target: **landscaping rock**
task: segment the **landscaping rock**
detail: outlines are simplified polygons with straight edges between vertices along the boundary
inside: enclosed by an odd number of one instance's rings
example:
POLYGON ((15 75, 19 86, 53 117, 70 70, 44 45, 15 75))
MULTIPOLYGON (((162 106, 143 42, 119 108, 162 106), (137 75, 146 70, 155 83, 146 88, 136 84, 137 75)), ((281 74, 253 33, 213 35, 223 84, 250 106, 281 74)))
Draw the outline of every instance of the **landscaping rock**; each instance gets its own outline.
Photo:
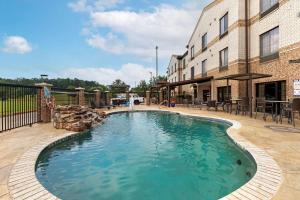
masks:
POLYGON ((98 112, 90 108, 82 106, 77 106, 71 105, 73 106, 58 106, 54 109, 53 118, 53 123, 55 128, 58 129, 65 129, 69 131, 80 132, 84 131, 93 127, 97 125, 102 122, 106 115, 104 112, 98 112))

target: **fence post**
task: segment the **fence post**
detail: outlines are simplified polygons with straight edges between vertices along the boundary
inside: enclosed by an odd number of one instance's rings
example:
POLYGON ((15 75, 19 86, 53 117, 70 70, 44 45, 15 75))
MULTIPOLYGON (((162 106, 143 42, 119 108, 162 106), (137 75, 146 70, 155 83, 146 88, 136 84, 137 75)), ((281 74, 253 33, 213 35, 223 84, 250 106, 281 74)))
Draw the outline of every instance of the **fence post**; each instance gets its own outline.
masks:
POLYGON ((38 120, 39 118, 41 122, 46 123, 51 122, 51 109, 47 104, 45 93, 45 90, 49 89, 48 90, 50 93, 51 89, 51 88, 53 85, 45 83, 39 83, 34 85, 41 88, 39 93, 38 96, 38 102, 40 105, 38 107, 38 120))
POLYGON ((107 105, 111 105, 111 92, 109 91, 105 91, 106 95, 106 103, 107 105))
POLYGON ((100 90, 96 89, 97 90, 94 90, 95 93, 96 107, 98 107, 99 109, 100 105, 101 94, 100 90))
POLYGON ((85 106, 85 96, 84 92, 85 88, 79 87, 75 89, 78 91, 79 105, 81 106, 85 106))
POLYGON ((146 91, 146 105, 148 105, 149 106, 151 101, 150 100, 150 91, 146 91))

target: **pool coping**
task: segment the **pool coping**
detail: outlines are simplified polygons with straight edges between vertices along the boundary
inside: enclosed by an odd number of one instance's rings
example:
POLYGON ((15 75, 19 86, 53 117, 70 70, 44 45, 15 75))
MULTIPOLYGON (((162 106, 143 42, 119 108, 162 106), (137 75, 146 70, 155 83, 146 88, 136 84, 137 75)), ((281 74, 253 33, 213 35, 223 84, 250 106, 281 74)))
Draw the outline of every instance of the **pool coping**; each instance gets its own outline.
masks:
MULTIPOLYGON (((221 199, 224 200, 249 199, 271 199, 277 192, 283 181, 282 173, 280 168, 273 158, 264 151, 264 150, 257 147, 242 137, 236 134, 242 126, 238 121, 217 117, 213 117, 200 114, 191 114, 183 112, 152 108, 150 109, 124 110, 125 111, 108 111, 107 114, 114 114, 127 112, 146 111, 157 111, 174 113, 186 116, 204 118, 209 120, 225 122, 231 125, 227 130, 227 135, 242 149, 250 154, 256 163, 257 167, 256 174, 245 184, 236 190, 221 199)), ((23 199, 60 199, 45 189, 36 177, 35 172, 36 161, 43 150, 56 144, 84 133, 80 132, 70 132, 62 135, 45 139, 39 142, 38 144, 31 148, 21 156, 13 167, 8 179, 9 193, 12 199, 20 200, 23 199)))

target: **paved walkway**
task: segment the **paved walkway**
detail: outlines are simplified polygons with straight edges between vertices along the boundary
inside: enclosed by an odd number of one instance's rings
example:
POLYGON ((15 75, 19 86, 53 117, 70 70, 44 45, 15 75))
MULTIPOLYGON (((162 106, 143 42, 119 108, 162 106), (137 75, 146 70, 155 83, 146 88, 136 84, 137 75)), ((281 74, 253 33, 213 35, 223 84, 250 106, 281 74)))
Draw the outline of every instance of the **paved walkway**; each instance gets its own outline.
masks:
POLYGON ((67 131, 61 130, 57 130, 53 128, 51 124, 36 124, 31 127, 24 127, 16 129, 6 132, 0 134, 0 199, 3 200, 10 199, 8 192, 8 178, 11 170, 13 166, 17 161, 19 157, 32 147, 39 143, 42 140, 49 137, 54 137, 67 131))
MULTIPOLYGON (((239 121, 243 125, 238 135, 247 139, 270 154, 277 162, 283 171, 284 179, 282 186, 274 199, 279 200, 285 199, 292 200, 300 199, 300 133, 285 132, 277 131, 264 127, 268 125, 276 126, 276 123, 270 121, 264 122, 261 118, 256 120, 245 116, 239 116, 227 114, 227 113, 195 109, 187 108, 167 108, 170 109, 195 114, 202 114, 210 116, 221 117, 239 121)), ((33 146, 45 138, 54 137, 66 132, 67 131, 54 129, 51 124, 37 124, 32 127, 24 127, 0 134, 0 199, 10 199, 8 192, 7 182, 10 171, 20 156, 33 146)), ((149 107, 143 106, 138 106, 137 109, 144 109, 149 107)), ((284 126, 292 128, 285 122, 284 126)))

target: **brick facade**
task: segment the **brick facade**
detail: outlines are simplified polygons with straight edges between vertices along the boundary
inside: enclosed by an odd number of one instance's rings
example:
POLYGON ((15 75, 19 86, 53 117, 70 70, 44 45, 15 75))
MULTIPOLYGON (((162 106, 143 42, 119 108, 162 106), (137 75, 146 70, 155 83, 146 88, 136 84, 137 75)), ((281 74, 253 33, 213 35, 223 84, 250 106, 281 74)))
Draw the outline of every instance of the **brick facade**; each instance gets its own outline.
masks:
MULTIPOLYGON (((273 77, 263 79, 253 80, 252 86, 251 84, 248 90, 252 90, 253 97, 255 97, 256 91, 256 84, 260 83, 278 81, 286 81, 286 99, 293 99, 293 81, 300 78, 300 69, 299 64, 292 64, 288 61, 300 58, 300 18, 299 14, 300 0, 279 0, 279 6, 266 15, 261 16, 260 9, 260 0, 249 0, 248 10, 249 38, 249 58, 250 72, 254 73, 269 74, 273 77), (260 62, 260 35, 276 27, 279 27, 279 58, 266 62, 260 62)), ((207 60, 207 76, 212 76, 216 78, 222 77, 228 75, 246 73, 246 46, 245 42, 246 40, 245 1, 227 0, 215 0, 204 8, 191 37, 188 42, 186 60, 187 67, 182 70, 181 76, 184 75, 186 80, 191 79, 191 68, 194 67, 195 71, 195 78, 199 78, 203 77, 202 70, 202 61, 207 60), (219 63, 220 57, 219 53, 223 48, 228 48, 228 69, 223 71, 219 71, 219 63), (219 20, 226 13, 228 13, 228 34, 223 37, 219 37, 219 20), (207 49, 202 52, 202 42, 201 37, 207 33, 207 49), (191 58, 191 47, 193 47, 195 52, 194 58, 191 58)), ((229 81, 229 86, 231 86, 231 92, 232 98, 239 98, 247 95, 246 81, 229 81)), ((217 100, 217 93, 218 87, 223 87, 227 85, 226 81, 214 80, 206 84, 210 85, 211 99, 217 100)), ((203 94, 203 90, 208 90, 207 86, 198 85, 198 97, 201 101, 203 94)), ((182 86, 182 92, 191 93, 190 85, 182 86)), ((179 89, 175 89, 175 93, 179 92, 179 89)), ((182 77, 178 77, 177 80, 182 80, 182 77)), ((174 79, 174 75, 168 77, 174 79)))

